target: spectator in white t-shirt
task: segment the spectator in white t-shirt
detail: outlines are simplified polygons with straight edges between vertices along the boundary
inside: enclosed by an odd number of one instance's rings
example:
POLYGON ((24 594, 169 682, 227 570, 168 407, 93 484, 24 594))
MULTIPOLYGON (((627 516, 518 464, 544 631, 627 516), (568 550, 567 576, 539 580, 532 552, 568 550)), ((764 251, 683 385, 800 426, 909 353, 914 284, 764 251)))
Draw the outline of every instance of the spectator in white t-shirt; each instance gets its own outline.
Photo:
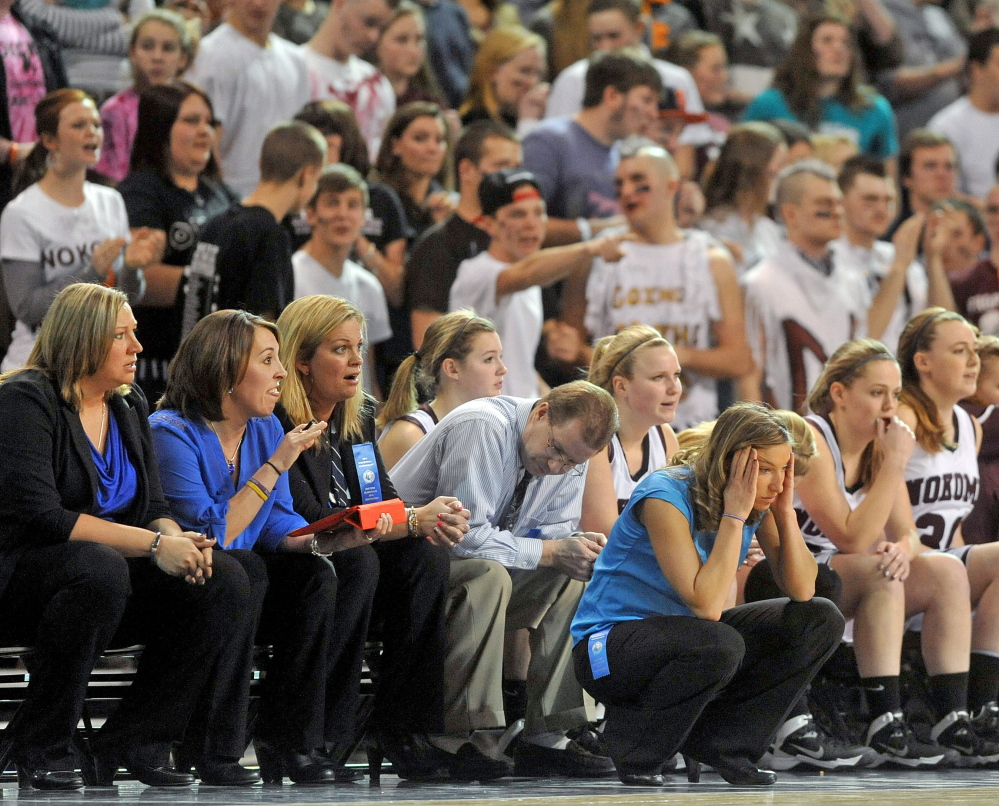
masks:
POLYGON ((359 57, 375 46, 383 30, 389 23, 399 0, 334 0, 329 13, 317 32, 302 48, 311 73, 313 100, 335 99, 347 103, 354 112, 372 158, 377 155, 384 128, 396 109, 396 97, 390 81, 371 64, 359 57))
POLYGON ((195 63, 187 75, 188 79, 205 90, 212 100, 216 116, 222 123, 222 133, 219 154, 226 182, 241 196, 247 196, 261 179, 258 162, 265 136, 275 125, 289 121, 310 99, 309 75, 305 59, 297 47, 270 32, 281 0, 230 0, 224 23, 202 40, 195 63))
POLYGON ((927 128, 946 136, 954 146, 959 156, 959 190, 980 199, 984 198, 994 184, 996 159, 999 154, 999 29, 990 28, 973 35, 969 40, 967 70, 969 82, 968 93, 941 110, 927 123, 927 128))
MULTIPOLYGON (((636 47, 648 52, 642 41, 645 27, 639 3, 635 0, 590 0, 587 10, 587 26, 593 52, 615 50, 625 47, 636 47)), ((546 109, 546 118, 567 117, 577 114, 582 108, 588 60, 582 59, 564 69, 555 80, 551 88, 546 109)), ((688 70, 661 59, 652 59, 664 85, 682 93, 687 111, 696 114, 705 111, 696 83, 688 70)), ((693 178, 695 165, 695 148, 713 142, 713 136, 707 122, 686 127, 680 140, 681 146, 674 156, 684 178, 693 178)))
MULTIPOLYGON (((319 294, 335 296, 351 301, 363 314, 366 324, 366 362, 374 363, 371 347, 392 337, 386 298, 380 283, 373 274, 347 258, 360 235, 369 201, 367 184, 354 168, 342 163, 326 167, 318 181, 316 193, 306 206, 305 213, 312 232, 310 239, 293 257, 295 298, 319 294)), ((365 385, 370 384, 375 373, 364 373, 365 385)))
POLYGON ((478 314, 493 321, 504 346, 504 361, 509 371, 504 382, 505 393, 515 397, 538 397, 539 387, 534 361, 541 335, 543 320, 541 289, 578 272, 585 278, 595 257, 612 262, 621 258, 620 242, 628 235, 616 234, 566 246, 541 249, 547 225, 546 207, 534 174, 523 169, 513 168, 486 174, 479 186, 479 197, 482 210, 481 225, 491 236, 488 250, 461 263, 450 293, 449 309, 473 308, 478 314))

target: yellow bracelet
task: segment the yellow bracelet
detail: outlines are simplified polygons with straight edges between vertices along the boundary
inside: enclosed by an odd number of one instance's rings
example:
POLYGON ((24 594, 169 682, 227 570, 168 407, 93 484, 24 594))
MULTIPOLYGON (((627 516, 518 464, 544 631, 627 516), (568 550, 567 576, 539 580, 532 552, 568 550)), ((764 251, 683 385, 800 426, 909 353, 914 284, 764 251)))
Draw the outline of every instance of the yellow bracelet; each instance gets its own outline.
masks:
POLYGON ((266 502, 269 498, 269 494, 255 479, 251 478, 245 482, 245 486, 249 487, 261 500, 266 502))

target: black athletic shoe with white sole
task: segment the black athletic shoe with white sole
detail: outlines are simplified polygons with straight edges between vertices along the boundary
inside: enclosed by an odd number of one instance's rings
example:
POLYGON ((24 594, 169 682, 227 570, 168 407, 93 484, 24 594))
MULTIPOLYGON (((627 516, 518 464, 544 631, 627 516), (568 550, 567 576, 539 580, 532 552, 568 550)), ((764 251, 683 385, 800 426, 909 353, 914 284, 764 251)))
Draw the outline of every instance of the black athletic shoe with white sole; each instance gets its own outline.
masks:
POLYGON ((856 745, 838 740, 828 735, 809 713, 788 719, 778 732, 776 739, 769 752, 761 760, 761 765, 778 771, 789 770, 801 763, 822 769, 830 770, 842 767, 867 766, 864 762, 871 764, 876 763, 878 754, 870 748, 863 745, 856 745))
POLYGON ((959 754, 954 750, 942 747, 938 744, 923 742, 916 737, 906 722, 901 712, 887 712, 873 721, 867 731, 866 744, 880 755, 879 764, 888 762, 912 768, 919 767, 944 766, 958 762, 959 754))
POLYGON ((960 755, 957 766, 977 766, 999 762, 999 744, 981 738, 977 733, 967 711, 951 711, 931 729, 931 739, 942 747, 953 749, 960 755))

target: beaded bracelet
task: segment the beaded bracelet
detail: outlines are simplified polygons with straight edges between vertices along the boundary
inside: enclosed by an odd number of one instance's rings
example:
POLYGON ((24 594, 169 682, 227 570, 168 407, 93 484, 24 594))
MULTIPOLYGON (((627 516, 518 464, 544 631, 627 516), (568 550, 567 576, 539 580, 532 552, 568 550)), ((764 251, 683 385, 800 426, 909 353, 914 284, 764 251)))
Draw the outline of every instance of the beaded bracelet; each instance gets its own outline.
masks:
POLYGON ((746 523, 746 519, 734 514, 727 513, 723 513, 722 517, 726 517, 734 519, 739 521, 744 524, 746 523))
POLYGON ((249 487, 262 501, 266 502, 269 498, 270 492, 263 487, 258 480, 252 477, 245 482, 245 486, 249 487))

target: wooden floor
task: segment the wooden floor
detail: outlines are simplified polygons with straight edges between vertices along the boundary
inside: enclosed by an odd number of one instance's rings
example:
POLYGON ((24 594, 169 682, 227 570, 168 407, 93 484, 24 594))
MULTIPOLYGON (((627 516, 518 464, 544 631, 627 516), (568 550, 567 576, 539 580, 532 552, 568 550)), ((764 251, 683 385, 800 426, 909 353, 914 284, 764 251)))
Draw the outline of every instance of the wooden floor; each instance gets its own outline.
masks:
POLYGON ((973 806, 999 803, 999 770, 945 770, 934 772, 875 770, 843 774, 781 773, 777 786, 763 789, 739 789, 728 785, 711 773, 705 773, 700 784, 688 784, 682 775, 673 775, 663 789, 626 788, 614 780, 599 781, 506 779, 486 785, 466 784, 436 785, 412 784, 386 775, 381 788, 370 788, 366 782, 326 787, 282 786, 260 786, 238 790, 206 787, 178 790, 150 789, 126 780, 113 789, 94 788, 75 793, 47 793, 30 790, 19 791, 13 783, 0 786, 0 800, 50 806, 121 806, 137 802, 170 806, 267 806, 311 806, 315 804, 386 804, 414 806, 472 804, 479 806, 545 806, 563 804, 607 806, 636 806, 640 804, 675 804, 679 806, 744 806, 761 803, 770 806, 838 806, 848 804, 871 806, 973 806))

